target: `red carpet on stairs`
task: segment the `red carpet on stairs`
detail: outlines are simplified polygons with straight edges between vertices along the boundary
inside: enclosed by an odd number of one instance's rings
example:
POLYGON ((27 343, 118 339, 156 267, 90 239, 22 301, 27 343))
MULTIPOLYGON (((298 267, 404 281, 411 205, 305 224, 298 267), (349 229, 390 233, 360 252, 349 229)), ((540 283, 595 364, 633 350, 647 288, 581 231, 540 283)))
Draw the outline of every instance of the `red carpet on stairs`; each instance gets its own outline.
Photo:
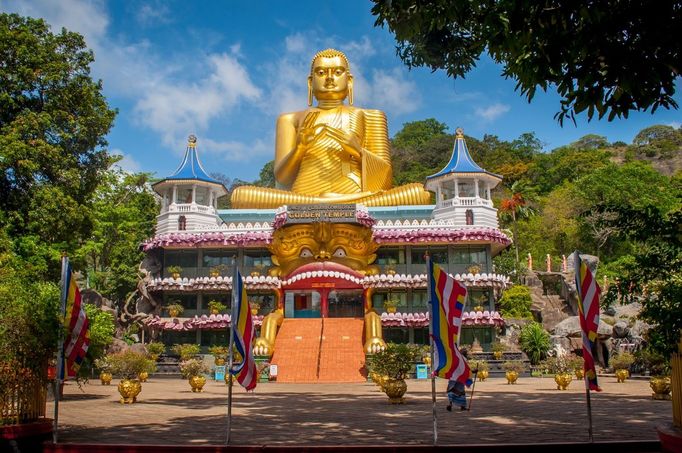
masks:
POLYGON ((323 319, 285 319, 277 335, 272 363, 277 365, 278 369, 277 381, 293 383, 336 382, 364 382, 363 367, 365 358, 362 346, 364 320, 359 318, 325 318, 322 339, 323 319))

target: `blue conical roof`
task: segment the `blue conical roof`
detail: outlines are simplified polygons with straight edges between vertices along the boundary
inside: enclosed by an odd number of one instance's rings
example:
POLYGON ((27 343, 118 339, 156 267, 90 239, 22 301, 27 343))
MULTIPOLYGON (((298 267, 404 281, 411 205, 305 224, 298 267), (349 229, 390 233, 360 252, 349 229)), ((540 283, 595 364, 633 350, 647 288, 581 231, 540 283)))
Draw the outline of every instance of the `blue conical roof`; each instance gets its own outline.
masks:
POLYGON ((211 178, 201 164, 196 149, 196 138, 194 135, 190 135, 186 151, 183 160, 177 170, 171 175, 164 179, 167 180, 196 180, 223 185, 214 178, 211 178))
POLYGON ((458 128, 456 131, 456 138, 452 154, 450 160, 444 168, 435 174, 427 176, 427 180, 453 173, 483 173, 501 179, 503 178, 499 175, 494 174, 485 170, 475 163, 469 153, 464 137, 462 129, 458 128))

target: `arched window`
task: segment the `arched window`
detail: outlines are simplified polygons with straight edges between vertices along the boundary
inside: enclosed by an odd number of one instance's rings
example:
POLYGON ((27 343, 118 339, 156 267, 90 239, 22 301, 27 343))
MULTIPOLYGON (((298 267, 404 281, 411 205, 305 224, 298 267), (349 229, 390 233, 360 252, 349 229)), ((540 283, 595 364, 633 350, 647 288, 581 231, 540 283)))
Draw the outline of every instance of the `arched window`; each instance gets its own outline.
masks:
POLYGON ((183 215, 178 218, 178 230, 181 231, 185 231, 186 229, 186 217, 183 215))
POLYGON ((468 209, 465 211, 466 221, 466 225, 474 225, 474 214, 472 209, 468 209))

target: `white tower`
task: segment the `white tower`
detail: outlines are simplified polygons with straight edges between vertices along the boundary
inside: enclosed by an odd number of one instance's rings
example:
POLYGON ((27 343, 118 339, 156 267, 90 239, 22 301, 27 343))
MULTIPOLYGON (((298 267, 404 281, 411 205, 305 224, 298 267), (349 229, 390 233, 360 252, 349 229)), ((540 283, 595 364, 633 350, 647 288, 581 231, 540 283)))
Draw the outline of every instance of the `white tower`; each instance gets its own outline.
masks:
POLYGON ((156 234, 160 234, 183 231, 209 230, 217 227, 222 223, 217 211, 217 199, 227 194, 227 190, 223 184, 209 176, 200 163, 196 149, 196 136, 190 134, 184 159, 174 174, 154 184, 153 188, 162 198, 162 209, 157 219, 156 234))
POLYGON ((436 193, 436 205, 432 215, 435 220, 453 220, 455 225, 465 227, 482 227, 498 228, 497 210, 493 206, 491 198, 491 190, 502 180, 501 176, 486 171, 476 164, 470 156, 461 127, 457 128, 455 142, 452 155, 449 162, 442 170, 435 174, 427 177, 425 188, 436 193))

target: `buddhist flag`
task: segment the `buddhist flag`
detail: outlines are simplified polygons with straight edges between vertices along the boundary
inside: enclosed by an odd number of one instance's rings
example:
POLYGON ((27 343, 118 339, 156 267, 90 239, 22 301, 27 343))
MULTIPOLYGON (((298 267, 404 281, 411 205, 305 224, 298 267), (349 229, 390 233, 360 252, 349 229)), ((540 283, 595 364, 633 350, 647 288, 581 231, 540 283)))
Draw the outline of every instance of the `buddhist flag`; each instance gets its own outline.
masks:
POLYGON ((582 332, 583 346, 584 369, 587 385, 590 390, 601 391, 598 385, 594 359, 592 351, 597 339, 597 334, 599 323, 599 315, 600 311, 599 306, 600 288, 595 279, 594 276, 584 261, 581 260, 579 253, 575 250, 574 255, 576 285, 578 297, 579 318, 582 332))
POLYGON ((66 376, 71 377, 75 377, 86 355, 89 345, 89 322, 82 305, 81 295, 74 277, 71 266, 67 258, 64 258, 63 270, 62 274, 63 276, 62 307, 64 307, 64 325, 67 329, 66 338, 63 347, 63 353, 66 369, 66 376))
POLYGON ((232 316, 231 320, 232 326, 231 330, 233 337, 233 343, 238 353, 243 359, 241 363, 233 364, 230 373, 235 375, 238 382, 247 390, 251 390, 256 387, 258 375, 255 362, 253 355, 253 343, 255 335, 254 325, 252 319, 245 288, 239 270, 235 268, 235 273, 233 279, 233 293, 232 316))
POLYGON ((465 287, 427 257, 428 276, 431 310, 431 328, 430 334, 434 347, 434 375, 442 378, 457 380, 467 385, 471 384, 469 365, 457 348, 458 337, 461 329, 462 315, 467 291, 465 287))

